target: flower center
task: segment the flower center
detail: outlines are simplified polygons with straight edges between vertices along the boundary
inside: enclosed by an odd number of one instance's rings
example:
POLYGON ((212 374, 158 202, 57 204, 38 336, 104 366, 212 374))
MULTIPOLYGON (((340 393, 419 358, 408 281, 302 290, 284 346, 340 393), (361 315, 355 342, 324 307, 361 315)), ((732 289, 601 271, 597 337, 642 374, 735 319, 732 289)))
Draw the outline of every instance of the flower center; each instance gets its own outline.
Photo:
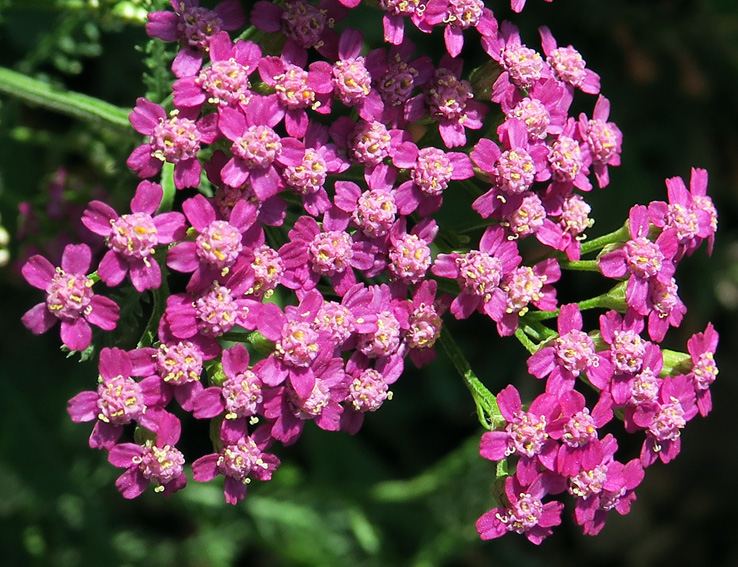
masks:
POLYGON ((124 377, 119 375, 102 381, 97 387, 98 398, 97 405, 99 410, 98 419, 116 426, 128 424, 133 420, 137 419, 147 410, 140 385, 132 377, 124 377))
POLYGON ((488 300, 491 293, 500 283, 503 271, 503 266, 501 260, 482 251, 473 250, 455 260, 459 271, 458 281, 463 291, 475 295, 480 296, 488 300))
POLYGON ((53 278, 46 290, 47 294, 46 303, 48 309, 58 318, 64 321, 73 321, 84 315, 88 314, 91 309, 90 302, 94 294, 91 288, 93 282, 87 276, 78 274, 67 274, 61 268, 57 268, 57 273, 53 278))
POLYGON ((576 377, 591 366, 597 365, 599 361, 595 351, 594 340, 581 330, 571 330, 564 335, 557 338, 554 344, 554 350, 560 364, 568 371, 576 377))
POLYGON ((331 276, 345 272, 350 265, 350 261, 353 256, 352 241, 349 235, 342 231, 331 231, 319 233, 310 244, 308 248, 308 253, 313 271, 321 275, 331 276))
POLYGON ((152 149, 151 156, 162 161, 175 164, 196 157, 200 149, 201 136, 194 121, 186 118, 179 118, 175 111, 168 120, 160 120, 151 133, 150 145, 152 149))
POLYGON ((203 360, 201 351, 195 344, 189 341, 181 341, 175 344, 161 344, 157 350, 156 363, 157 372, 165 382, 176 385, 199 381, 203 368, 203 360))
POLYGON ((347 401, 349 401, 354 409, 359 412, 372 412, 378 410, 385 400, 391 399, 392 395, 384 379, 383 375, 374 369, 369 368, 362 371, 358 377, 355 377, 349 388, 347 401))
POLYGON ((289 321, 282 330, 282 335, 275 347, 275 352, 287 365, 295 367, 308 367, 316 357, 320 348, 318 341, 319 337, 318 333, 312 327, 310 323, 289 321))
POLYGON ((273 129, 265 125, 253 125, 248 127, 241 137, 238 138, 232 145, 231 149, 234 154, 246 162, 248 167, 252 169, 264 169, 269 167, 281 153, 282 149, 281 138, 273 129))

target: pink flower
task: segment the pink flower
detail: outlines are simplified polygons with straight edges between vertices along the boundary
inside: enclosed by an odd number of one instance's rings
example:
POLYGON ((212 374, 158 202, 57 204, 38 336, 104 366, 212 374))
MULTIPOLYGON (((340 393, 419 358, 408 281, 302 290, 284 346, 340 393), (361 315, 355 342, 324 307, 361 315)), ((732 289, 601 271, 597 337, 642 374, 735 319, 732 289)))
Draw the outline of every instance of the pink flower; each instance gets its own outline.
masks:
POLYGON ((155 440, 148 439, 143 446, 132 443, 116 444, 110 451, 108 458, 110 463, 116 467, 128 469, 116 480, 116 486, 124 498, 131 499, 140 496, 150 483, 155 483, 155 492, 163 492, 166 497, 185 487, 187 480, 184 470, 184 455, 174 446, 179 439, 181 431, 180 422, 174 415, 164 412, 159 418, 155 428, 155 440))
POLYGON ((408 16, 416 26, 421 27, 427 5, 428 0, 379 0, 379 5, 385 12, 383 19, 384 38, 385 42, 395 45, 401 44, 405 38, 404 29, 404 24, 405 16, 408 16))
POLYGON ((328 133, 326 128, 317 123, 310 123, 306 128, 304 145, 297 141, 283 146, 283 152, 290 155, 282 172, 282 177, 286 185, 302 198, 303 206, 307 212, 314 216, 318 216, 326 212, 331 207, 331 202, 326 191, 325 186, 328 175, 342 172, 349 168, 350 164, 339 155, 337 146, 328 142, 328 133))
POLYGON ((228 33, 224 31, 213 36, 210 42, 209 53, 211 65, 202 70, 198 74, 181 78, 172 84, 174 104, 179 108, 195 108, 201 110, 204 103, 237 107, 245 104, 252 95, 249 77, 256 69, 261 57, 261 50, 256 44, 242 40, 232 43, 228 33))
POLYGON ((637 205, 631 208, 628 225, 631 239, 618 249, 603 255, 599 260, 600 269, 605 277, 620 278, 629 273, 626 295, 626 303, 644 316, 647 312, 647 298, 649 290, 649 282, 653 277, 664 284, 668 284, 675 271, 674 257, 677 251, 678 243, 674 230, 663 230, 654 243, 648 238, 649 228, 649 217, 647 208, 641 205, 637 205))
POLYGON ((523 94, 518 89, 514 89, 509 96, 500 101, 502 110, 508 118, 517 118, 525 124, 531 143, 541 143, 549 136, 559 136, 567 124, 569 108, 573 100, 573 95, 563 87, 560 82, 551 77, 537 82, 523 94))
POLYGON ((443 200, 443 193, 448 187, 450 181, 467 179, 473 177, 474 173, 471 161, 465 153, 457 152, 446 152, 436 147, 425 147, 418 150, 415 162, 410 169, 411 178, 398 186, 395 194, 400 214, 408 215, 417 210, 420 217, 426 217, 437 211, 441 207, 443 200))
POLYGON ((210 114, 196 121, 197 109, 185 111, 174 111, 168 116, 162 107, 143 98, 138 98, 136 106, 128 117, 137 132, 149 136, 149 141, 137 147, 128 158, 127 165, 142 178, 152 177, 160 171, 164 162, 174 163, 174 180, 176 188, 197 187, 200 182, 201 165, 197 158, 202 143, 211 143, 219 136, 214 121, 218 115, 210 114))
POLYGON ((248 201, 241 201, 234 207, 228 221, 217 219, 214 208, 203 195, 198 194, 181 205, 189 222, 199 235, 193 240, 186 240, 175 245, 167 252, 167 265, 174 270, 193 274, 188 285, 188 292, 206 287, 213 281, 228 274, 245 252, 257 242, 261 233, 261 226, 256 223, 256 210, 248 201))
POLYGON ((491 317, 497 322, 497 329, 500 336, 511 336, 518 327, 518 319, 528 312, 530 304, 544 311, 555 311, 557 304, 555 288, 551 285, 559 280, 561 272, 558 262, 554 259, 549 259, 540 262, 534 266, 521 266, 503 277, 499 287, 506 293, 506 300, 505 304, 494 302, 493 308, 500 310, 491 317))
POLYGON ((486 8, 482 0, 429 0, 423 15, 423 21, 425 25, 435 26, 444 23, 444 39, 447 52, 453 57, 458 57, 462 50, 464 45, 463 31, 474 26, 483 36, 496 35, 498 24, 491 10, 486 8))
POLYGON ((492 90, 491 101, 504 104, 512 100, 519 89, 528 90, 540 81, 552 77, 552 70, 537 51, 522 44, 518 28, 508 21, 504 21, 500 28, 500 33, 482 37, 482 46, 490 57, 502 65, 503 71, 493 85, 492 90))
POLYGON ((131 213, 120 216, 108 205, 100 201, 91 201, 81 220, 89 230, 104 237, 109 250, 102 259, 97 271, 98 276, 109 286, 115 286, 121 283, 127 273, 130 273, 131 281, 138 292, 143 292, 148 289, 157 289, 161 284, 161 272, 158 260, 154 257, 157 246, 170 244, 185 237, 186 231, 185 219, 181 213, 169 212, 154 216, 162 200, 163 192, 160 185, 143 180, 138 186, 134 197, 131 202, 131 213))
POLYGON ((373 266, 374 258, 371 252, 371 245, 367 242, 359 240, 345 231, 349 219, 332 222, 324 221, 322 229, 313 217, 304 216, 297 219, 294 226, 288 233, 290 241, 278 250, 285 264, 285 274, 282 284, 291 289, 308 291, 314 289, 322 276, 329 277, 335 291, 341 296, 357 282, 354 269, 367 270, 373 266))
POLYGON ((441 315, 447 310, 451 300, 449 296, 445 294, 436 299, 437 285, 436 280, 423 280, 415 289, 409 309, 409 325, 403 341, 409 348, 409 357, 416 367, 421 367, 433 361, 436 357, 434 346, 442 331, 441 315))
POLYGON ((568 259, 572 261, 579 260, 581 256, 581 241, 586 238, 585 231, 594 225, 594 220, 589 217, 592 208, 579 194, 571 193, 562 199, 557 196, 551 201, 547 201, 546 205, 553 210, 548 210, 549 216, 559 217, 558 223, 546 222, 536 231, 536 237, 540 242, 557 250, 565 251, 568 259), (560 201, 560 207, 556 203, 560 201))
POLYGON ((593 339, 582 331, 583 320, 577 304, 561 305, 558 321, 558 336, 552 345, 543 347, 530 357, 527 362, 529 373, 538 378, 548 377, 546 391, 560 396, 564 393, 573 389, 577 377, 584 373, 600 389, 606 386, 611 373, 611 368, 609 362, 596 353, 593 339))
MULTIPOLYGON (((612 375, 635 375, 642 371, 649 344, 640 335, 644 328, 644 321, 633 310, 629 310, 624 317, 614 311, 609 311, 599 317, 602 340, 609 346, 609 350, 604 351, 599 354, 601 360, 605 359, 610 361, 612 375)), ((599 389, 604 389, 605 383, 598 380, 595 384, 599 389)), ((600 379, 606 377, 601 375, 600 379)))
POLYGON ((316 5, 304 0, 286 0, 284 7, 273 2, 263 1, 256 2, 251 14, 251 23, 260 30, 273 33, 280 32, 291 42, 303 49, 315 48, 320 54, 327 58, 335 59, 338 43, 338 37, 332 28, 348 14, 348 9, 341 5, 335 0, 322 0, 316 5))
POLYGON ((614 437, 609 434, 602 439, 603 456, 600 462, 594 466, 568 478, 568 492, 576 498, 575 509, 575 519, 586 535, 596 535, 603 528, 608 512, 614 509, 622 516, 630 512, 631 503, 636 499, 634 490, 644 478, 644 471, 639 461, 635 459, 623 464, 613 459, 617 448, 617 443, 614 437))
POLYGON ((274 440, 270 435, 268 426, 259 427, 249 436, 245 418, 233 420, 224 420, 220 429, 220 439, 222 447, 219 452, 203 456, 192 463, 193 475, 196 481, 207 482, 219 475, 225 476, 224 491, 226 503, 235 505, 245 497, 248 483, 252 477, 264 481, 270 480, 273 473, 280 464, 279 458, 265 451, 274 440))
POLYGON ((708 323, 705 331, 694 335, 687 341, 687 348, 692 360, 692 369, 688 375, 692 379, 696 394, 696 401, 700 414, 704 417, 712 410, 712 400, 709 388, 718 376, 718 369, 714 359, 714 355, 717 348, 719 337, 712 324, 708 323))
MULTIPOLYGON (((300 435, 306 421, 313 420, 319 428, 328 431, 338 431, 341 427, 341 417, 345 407, 341 405, 346 399, 348 392, 347 378, 343 366, 343 360, 339 357, 333 357, 331 351, 322 348, 311 364, 311 373, 314 378, 311 388, 305 389, 308 382, 304 380, 296 382, 292 380, 282 386, 268 390, 265 395, 264 414, 266 418, 273 421, 271 435, 286 445, 294 443, 300 435)), ((262 373, 266 382, 268 374, 262 373)))
POLYGON ((502 506, 492 509, 481 516, 476 523, 476 528, 481 538, 487 540, 500 537, 508 532, 514 532, 525 535, 528 540, 537 545, 552 532, 551 527, 561 524, 561 513, 563 509, 563 503, 552 501, 544 504, 542 500, 546 494, 544 476, 540 475, 528 485, 522 485, 515 476, 506 477, 504 486, 506 501, 502 506))
POLYGON ((430 246, 438 232, 438 226, 434 220, 427 218, 415 225, 410 232, 406 232, 406 225, 405 216, 396 222, 389 233, 388 270, 390 281, 395 281, 407 285, 415 284, 423 280, 427 271, 431 264, 431 251, 430 246))
POLYGON ((552 69, 555 77, 570 87, 578 88, 587 94, 600 94, 600 78, 596 73, 586 68, 586 63, 579 52, 571 46, 559 47, 549 28, 544 26, 539 29, 542 42, 542 46, 548 62, 552 69))
POLYGON ((494 187, 475 200, 472 206, 482 217, 489 218, 510 196, 520 195, 531 189, 534 182, 544 180, 550 177, 547 167, 548 148, 542 144, 529 144, 529 138, 525 123, 518 119, 512 118, 504 122, 497 131, 505 149, 503 151, 492 141, 486 138, 481 138, 472 151, 471 158, 478 167, 490 176, 494 187))
POLYGON ((660 459, 663 463, 668 463, 676 457, 680 451, 681 443, 680 435, 687 422, 698 413, 694 388, 691 379, 685 375, 664 378, 661 382, 658 398, 655 402, 626 408, 625 419, 626 428, 630 433, 639 429, 646 429, 646 439, 643 444, 640 456, 641 463, 645 468, 660 459))
POLYGON ((669 327, 678 327, 681 323, 687 308, 679 297, 676 280, 672 277, 666 284, 655 278, 649 279, 649 293, 646 303, 646 310, 648 314, 648 332, 651 339, 657 342, 663 341, 669 327))
POLYGON ((274 129, 283 117, 284 111, 280 109, 275 96, 255 96, 251 98, 243 112, 227 107, 220 108, 218 125, 226 138, 232 142, 230 149, 233 157, 226 163, 221 172, 223 182, 233 187, 238 187, 249 181, 257 197, 263 202, 276 194, 285 186, 276 166, 285 162, 282 158, 283 139, 274 129))
POLYGON ((239 1, 235 0, 227 0, 220 3, 212 10, 199 6, 199 0, 169 0, 176 13, 164 11, 152 12, 148 14, 149 21, 146 25, 147 35, 166 41, 180 41, 181 48, 174 60, 172 67, 177 78, 196 74, 202 64, 203 54, 208 50, 212 37, 222 30, 231 31, 244 27, 246 19, 239 1))
MULTIPOLYGON (((398 45, 394 45, 387 50, 383 48, 373 50, 367 54, 365 64, 371 75, 374 88, 378 91, 384 104, 384 110, 382 114, 381 121, 394 128, 402 128, 410 122, 421 119, 424 112, 422 105, 413 107, 410 102, 413 93, 416 88, 425 86, 432 76, 434 71, 434 66, 430 57, 422 56, 412 59, 412 54, 416 47, 408 39, 398 45)), ((408 1, 405 5, 412 5, 408 1)))
MULTIPOLYGON (((122 435, 124 426, 135 421, 141 425, 150 429, 157 426, 157 420, 162 410, 160 406, 161 394, 153 377, 153 364, 135 364, 128 352, 116 348, 103 348, 100 353, 99 368, 100 381, 96 391, 83 391, 68 401, 67 410, 73 422, 78 423, 96 420, 89 442, 91 448, 110 450, 122 435), (139 383, 133 379, 133 375, 148 377, 139 383)), ((133 359, 140 362, 140 356, 133 359)))
POLYGON ((404 367, 399 357, 389 364, 384 361, 377 362, 376 366, 372 368, 372 360, 356 351, 346 363, 346 384, 348 384, 348 392, 343 403, 344 410, 341 416, 341 430, 353 435, 357 433, 363 423, 365 414, 376 411, 387 401, 392 399, 392 393, 389 388, 401 375, 404 367))
POLYGON ((608 166, 619 166, 622 147, 622 134, 615 123, 607 121, 610 110, 609 100, 600 95, 595 106, 592 119, 587 119, 586 115, 582 113, 579 118, 579 133, 581 137, 587 143, 585 150, 589 152, 592 165, 599 187, 603 188, 609 184, 609 175, 608 166))
POLYGON ((608 402, 598 403, 591 412, 586 408, 584 395, 575 390, 570 390, 561 394, 558 398, 561 409, 561 415, 551 423, 549 430, 551 437, 560 441, 557 459, 557 471, 563 476, 574 476, 583 470, 590 470, 600 463, 603 457, 603 449, 598 436, 598 430, 611 420, 613 415, 608 402))
POLYGON ((362 119, 371 122, 376 118, 380 118, 383 110, 383 104, 380 95, 372 86, 372 78, 366 66, 365 58, 360 55, 364 36, 359 31, 351 29, 345 29, 340 38, 338 60, 334 63, 332 73, 335 96, 346 106, 356 108, 362 119))
POLYGON ((691 170, 690 187, 688 191, 682 178, 678 177, 671 178, 666 180, 669 202, 656 201, 649 204, 648 208, 650 220, 658 227, 666 230, 671 228, 675 230, 679 246, 675 259, 679 259, 684 255, 691 255, 704 239, 708 241, 708 254, 711 254, 718 222, 717 212, 711 199, 706 195, 708 179, 707 170, 694 168, 691 170))
POLYGON ((229 332, 237 325, 251 330, 255 329, 255 322, 261 302, 243 296, 244 288, 248 288, 249 282, 239 282, 240 287, 230 288, 227 277, 225 283, 217 281, 194 295, 188 293, 170 295, 167 299, 167 305, 164 316, 173 336, 179 339, 191 339, 196 336, 214 338, 229 332))
POLYGON ((456 279, 460 287, 460 292, 453 301, 450 308, 452 314, 458 319, 468 318, 476 309, 491 317, 500 311, 496 304, 506 304, 505 293, 499 286, 503 277, 517 268, 521 261, 516 242, 506 238, 504 229, 500 225, 487 228, 480 241, 478 250, 473 250, 465 254, 454 253, 438 255, 431 270, 436 276, 456 279))
POLYGON ((322 295, 317 291, 313 290, 304 295, 298 306, 286 306, 283 312, 276 304, 266 303, 262 306, 257 322, 257 328, 265 337, 275 343, 274 351, 269 355, 261 369, 259 376, 264 383, 270 386, 278 386, 288 379, 299 396, 308 397, 315 384, 316 375, 312 370, 312 365, 322 352, 333 353, 335 347, 326 334, 317 330, 313 324, 318 313, 324 302, 322 295))
POLYGON ((285 128, 290 136, 297 138, 305 136, 309 120, 306 110, 310 109, 322 114, 328 114, 331 109, 333 86, 331 80, 332 68, 330 64, 324 61, 315 61, 305 70, 307 63, 307 52, 297 47, 294 43, 288 42, 285 46, 281 57, 271 56, 263 57, 259 63, 259 70, 262 80, 274 89, 279 103, 285 110, 285 128))
POLYGON ((29 284, 46 292, 46 300, 30 309, 22 318, 23 324, 34 334, 38 335, 50 329, 57 320, 61 321, 61 341, 72 351, 83 351, 90 345, 92 338, 91 324, 108 331, 115 329, 119 316, 119 306, 109 298, 97 295, 92 290, 93 281, 86 275, 90 267, 91 259, 91 251, 87 245, 69 245, 64 248, 60 267, 55 267, 45 258, 39 255, 32 256, 22 267, 22 274, 29 284))
POLYGON ((477 130, 482 127, 482 121, 488 110, 485 104, 474 100, 471 84, 460 77, 463 64, 462 59, 452 59, 449 55, 444 55, 441 60, 439 66, 425 92, 425 100, 429 107, 431 118, 439 123, 439 131, 444 144, 449 148, 466 145, 466 129, 477 130))
POLYGON ((242 344, 237 344, 232 347, 223 351, 222 358, 222 368, 226 378, 220 386, 212 386, 199 393, 193 402, 193 414, 197 419, 212 418, 225 412, 225 418, 232 420, 243 417, 250 417, 260 413, 263 397, 263 383, 257 374, 258 370, 255 365, 254 370, 249 369, 250 354, 242 344))
MULTIPOLYGON (((535 461, 534 467, 530 467, 533 471, 541 466, 550 471, 555 471, 559 443, 550 436, 550 425, 560 414, 560 407, 554 395, 545 393, 535 398, 528 408, 524 411, 519 393, 513 385, 509 385, 497 395, 497 402, 500 412, 506 423, 505 428, 487 432, 482 435, 480 446, 480 456, 493 461, 501 461, 516 454, 523 461, 535 461)), ((522 469, 522 464, 517 465, 522 469)))

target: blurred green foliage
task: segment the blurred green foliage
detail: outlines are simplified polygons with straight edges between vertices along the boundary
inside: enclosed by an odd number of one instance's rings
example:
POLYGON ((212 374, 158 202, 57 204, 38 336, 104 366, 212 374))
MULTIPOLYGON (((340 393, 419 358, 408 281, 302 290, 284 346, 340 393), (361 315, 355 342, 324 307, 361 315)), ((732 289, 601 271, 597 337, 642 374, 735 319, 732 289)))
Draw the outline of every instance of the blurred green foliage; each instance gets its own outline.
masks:
MULTIPOLYGON (((479 430, 472 399, 444 356, 422 372, 410 371, 396 384, 393 401, 368 418, 360 434, 353 438, 308 427, 299 443, 279 452, 284 463, 271 483, 254 483, 241 506, 225 506, 219 483, 193 483, 168 501, 150 491, 132 503, 121 498, 113 485, 119 471, 86 445, 91 426, 71 424, 65 410, 66 400, 95 383, 95 366, 64 357, 54 336, 32 337, 19 323, 20 316, 41 298, 23 283, 13 265, 0 271, 0 401, 0 561, 5 565, 42 566, 273 567, 560 565, 581 564, 647 566, 672 564, 738 565, 738 550, 730 541, 738 525, 729 494, 736 466, 734 407, 738 392, 731 378, 736 369, 735 309, 738 304, 738 243, 736 222, 738 175, 738 106, 734 103, 738 75, 738 6, 729 0, 580 0, 576 2, 530 0, 522 15, 513 17, 505 0, 489 4, 500 19, 509 17, 521 26, 524 41, 537 46, 537 25, 549 25, 561 45, 573 44, 602 77, 603 92, 612 102, 611 117, 625 133, 623 166, 611 172, 612 186, 591 194, 596 220, 593 236, 621 225, 631 205, 665 197, 663 178, 679 175, 688 178, 690 166, 707 168, 722 221, 715 253, 709 260, 703 252, 686 261, 678 273, 683 298, 691 310, 675 343, 682 343, 712 318, 722 335, 714 414, 689 426, 684 435, 682 455, 671 465, 649 470, 632 513, 626 518, 614 516, 599 538, 585 538, 568 522, 538 549, 513 535, 491 543, 478 542, 473 521, 493 504, 490 489, 495 467, 477 456, 479 430)), ((171 72, 157 63, 172 57, 171 46, 147 40, 141 21, 142 0, 0 0, 0 65, 57 86, 77 91, 129 109, 140 95, 162 100, 167 96, 171 72)), ((96 127, 4 96, 0 98, 0 216, 12 236, 18 232, 18 204, 27 201, 42 209, 54 174, 62 167, 74 182, 64 190, 69 195, 104 187, 113 202, 127 202, 138 180, 123 165, 137 139, 106 127, 96 127)), ((449 323, 475 370, 494 393, 512 381, 522 389, 537 387, 525 373, 523 348, 497 339, 489 323, 476 318, 474 330, 449 323)), ((590 296, 590 281, 571 280, 570 297, 590 296)), ((182 437, 207 440, 207 432, 189 424, 182 437)), ((430 53, 440 41, 437 35, 418 39, 430 53)), ((28 242, 13 241, 10 248, 16 262, 28 242)), ((589 112, 594 101, 578 99, 582 111, 589 112)), ((205 450, 194 441, 184 452, 205 450)))

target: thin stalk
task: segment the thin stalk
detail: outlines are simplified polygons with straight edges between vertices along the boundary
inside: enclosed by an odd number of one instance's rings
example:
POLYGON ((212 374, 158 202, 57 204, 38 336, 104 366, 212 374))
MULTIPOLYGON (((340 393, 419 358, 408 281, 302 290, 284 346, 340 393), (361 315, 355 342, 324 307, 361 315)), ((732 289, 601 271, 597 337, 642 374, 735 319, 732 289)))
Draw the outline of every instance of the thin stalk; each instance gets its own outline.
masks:
POLYGON ((615 231, 591 240, 586 240, 581 243, 581 254, 584 255, 591 252, 599 250, 605 247, 606 245, 629 240, 630 236, 629 230, 627 224, 615 231))
POLYGON ((576 271, 585 271, 600 272, 598 260, 580 260, 578 261, 560 261, 560 265, 561 269, 564 269, 576 271))
POLYGON ((59 89, 39 80, 0 66, 0 93, 17 98, 32 105, 37 105, 50 110, 71 116, 81 120, 98 124, 102 123, 119 130, 131 131, 131 127, 128 117, 130 110, 118 107, 96 98, 79 93, 59 89))
POLYGON ((446 327, 444 327, 439 340, 457 371, 461 375, 470 391, 475 402, 480 423, 487 429, 491 430, 503 419, 496 401, 495 397, 478 378, 471 368, 467 360, 446 327))

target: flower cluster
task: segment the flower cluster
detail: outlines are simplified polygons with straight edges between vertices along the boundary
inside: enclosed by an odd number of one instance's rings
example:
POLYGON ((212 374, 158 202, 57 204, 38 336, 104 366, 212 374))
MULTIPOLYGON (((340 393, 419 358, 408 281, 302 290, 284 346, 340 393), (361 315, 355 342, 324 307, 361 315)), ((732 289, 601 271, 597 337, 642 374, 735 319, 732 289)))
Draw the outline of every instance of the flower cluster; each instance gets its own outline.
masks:
MULTIPOLYGON (((100 281, 113 288, 128 279, 137 292, 153 295, 154 314, 135 349, 105 348, 99 352, 99 385, 70 399, 68 411, 74 422, 94 422, 89 446, 107 451, 111 465, 126 469, 115 484, 126 499, 140 495, 151 482, 167 496, 185 486, 187 460, 197 482, 224 476, 225 501, 234 504, 244 498, 251 478, 268 481, 281 462, 270 448, 297 442, 308 421, 327 431, 358 432, 366 415, 392 399, 391 385, 402 376, 406 359, 419 368, 435 359, 445 312, 458 319, 489 317, 501 337, 515 335, 529 351, 528 368, 545 390, 525 407, 513 384, 494 397, 479 383, 474 398, 486 420, 480 451, 486 459, 509 462, 500 504, 477 520, 478 532, 486 540, 514 530, 537 544, 559 523, 564 504, 548 498, 566 492, 574 498, 574 517, 588 535, 599 532, 610 509, 627 514, 646 467, 677 456, 681 431, 691 418, 711 411, 709 387, 718 372, 713 358, 719 336, 711 325, 688 341, 686 354, 659 347, 670 327, 680 326, 686 308, 677 295, 676 264, 706 239, 711 250, 718 219, 703 170, 693 169, 690 191, 679 177, 667 181, 669 200, 632 208, 626 228, 586 244, 585 232, 593 226, 586 192, 609 185, 609 166, 619 166, 622 140, 597 76, 573 47, 559 47, 550 29, 540 28, 541 52, 524 44, 515 24, 498 21, 481 0, 382 1, 358 8, 358 0, 256 2, 248 15, 235 0, 206 9, 193 0, 172 0, 173 12, 152 12, 146 29, 153 38, 179 43, 169 107, 141 97, 130 115, 131 125, 147 139, 130 154, 127 164, 142 179, 124 215, 102 201, 90 202, 81 222, 108 247, 91 276, 92 255, 87 245, 67 246, 59 269, 37 254, 23 266, 24 277, 48 296, 22 319, 33 333, 44 332, 60 319, 62 340, 70 350, 83 351, 93 343, 90 323, 110 332, 117 324, 119 306, 91 288, 100 281), (486 227, 473 246, 460 249, 457 236, 436 221, 445 199, 464 186, 477 192, 472 208, 486 227), (559 306, 555 286, 566 268, 596 270, 618 281, 609 295, 559 306), (192 458, 176 448, 182 428, 178 414, 212 422, 213 452, 192 458), (386 45, 367 50, 362 33, 342 24, 350 9, 379 9, 386 45), (481 96, 460 55, 476 40, 490 59, 484 68, 495 79, 487 96, 481 96), (620 462, 616 437, 600 431, 620 415, 626 432, 644 435, 641 457, 620 462), (427 34, 440 33, 447 51, 437 62, 419 53, 405 32, 406 23, 427 34), (577 91, 594 97, 592 115, 569 115, 577 91), (259 44, 230 36, 248 24, 271 39, 259 44), (602 308, 599 328, 585 332, 581 309, 602 308), (180 193, 181 211, 168 210, 175 199, 151 178, 161 175, 180 193), (135 443, 121 441, 124 429, 136 429, 135 443), (558 317, 557 331, 543 323, 558 317), (580 259, 601 250, 598 260, 580 259)), ((512 9, 518 13, 526 2, 513 0, 512 9)))

